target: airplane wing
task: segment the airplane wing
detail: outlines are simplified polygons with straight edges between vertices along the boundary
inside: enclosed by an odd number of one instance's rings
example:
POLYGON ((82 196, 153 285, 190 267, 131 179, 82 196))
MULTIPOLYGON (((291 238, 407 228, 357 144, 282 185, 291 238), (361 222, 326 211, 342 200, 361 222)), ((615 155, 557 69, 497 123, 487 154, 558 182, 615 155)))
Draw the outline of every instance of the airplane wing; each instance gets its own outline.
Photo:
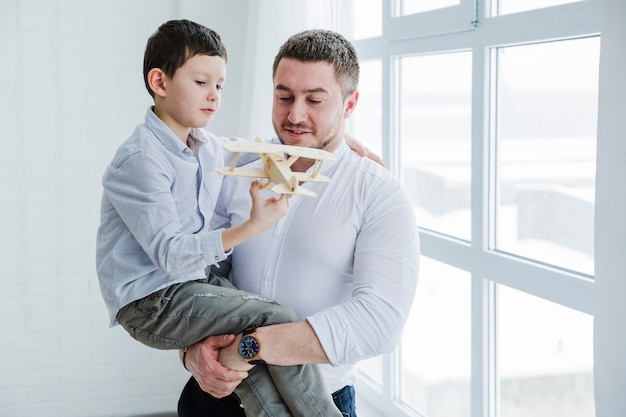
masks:
POLYGON ((295 195, 295 194, 308 196, 311 197, 316 197, 317 195, 316 193, 306 188, 300 186, 296 186, 293 191, 283 183, 271 186, 271 190, 278 194, 286 194, 295 195))
POLYGON ((232 169, 228 167, 217 168, 217 172, 223 175, 230 175, 247 177, 258 178, 269 178, 268 174, 262 169, 236 168, 232 169))
POLYGON ((217 172, 224 175, 231 175, 267 179, 262 185, 261 189, 269 188, 276 193, 292 195, 297 194, 315 197, 316 193, 306 188, 301 187, 298 183, 311 181, 318 182, 329 182, 329 178, 318 174, 323 160, 335 160, 336 158, 333 154, 322 150, 295 146, 262 143, 257 137, 257 142, 239 141, 232 141, 224 143, 224 148, 234 153, 231 166, 219 168, 217 172), (241 152, 251 152, 258 153, 263 161, 264 169, 237 168, 236 163, 241 152), (290 168, 295 161, 301 157, 315 160, 312 172, 293 172, 290 168))
POLYGON ((229 141, 224 143, 224 149, 233 152, 253 152, 261 154, 265 154, 269 153, 276 154, 285 154, 293 156, 319 160, 336 160, 335 154, 319 149, 310 148, 278 144, 270 144, 262 142, 234 141, 229 141))
POLYGON ((292 172, 292 173, 296 178, 299 182, 329 182, 330 180, 329 178, 323 175, 319 174, 315 176, 312 176, 311 174, 304 172, 292 172))

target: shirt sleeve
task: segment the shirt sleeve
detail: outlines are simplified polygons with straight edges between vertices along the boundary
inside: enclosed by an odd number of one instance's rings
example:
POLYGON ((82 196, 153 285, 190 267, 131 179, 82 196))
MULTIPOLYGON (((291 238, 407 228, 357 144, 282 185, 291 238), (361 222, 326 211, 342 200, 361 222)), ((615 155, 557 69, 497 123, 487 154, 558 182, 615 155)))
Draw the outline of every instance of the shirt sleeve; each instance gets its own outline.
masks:
POLYGON ((222 247, 221 230, 195 233, 183 233, 174 198, 171 189, 175 176, 174 170, 157 157, 147 152, 135 152, 108 170, 103 180, 104 192, 127 228, 150 259, 160 269, 171 274, 195 272, 226 257, 222 247))
POLYGON ((318 337, 332 365, 337 366, 349 364, 392 351, 398 344, 415 295, 419 266, 419 239, 414 210, 407 195, 396 180, 385 182, 379 189, 371 191, 355 246, 352 296, 350 300, 307 317, 318 337))

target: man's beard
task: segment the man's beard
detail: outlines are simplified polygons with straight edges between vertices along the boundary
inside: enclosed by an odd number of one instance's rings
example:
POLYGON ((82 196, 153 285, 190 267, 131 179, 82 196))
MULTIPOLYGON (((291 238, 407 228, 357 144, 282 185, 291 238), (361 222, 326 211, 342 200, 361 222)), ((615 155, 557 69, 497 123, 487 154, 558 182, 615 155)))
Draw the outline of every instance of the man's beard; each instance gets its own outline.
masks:
MULTIPOLYGON (((307 131, 311 135, 317 138, 316 131, 307 127, 303 129, 299 128, 302 125, 293 125, 281 125, 281 130, 284 131, 288 130, 295 131, 302 130, 307 131)), ((335 137, 331 137, 319 144, 317 141, 310 146, 307 146, 310 148, 323 150, 332 143, 335 139, 335 137)), ((279 136, 278 137, 279 141, 283 144, 285 144, 284 140, 279 136)))

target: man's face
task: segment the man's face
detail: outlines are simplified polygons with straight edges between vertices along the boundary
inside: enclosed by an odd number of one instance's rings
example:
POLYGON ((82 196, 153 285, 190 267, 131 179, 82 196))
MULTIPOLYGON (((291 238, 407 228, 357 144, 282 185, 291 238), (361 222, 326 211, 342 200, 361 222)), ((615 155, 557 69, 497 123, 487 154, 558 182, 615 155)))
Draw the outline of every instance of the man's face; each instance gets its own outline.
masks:
POLYGON ((322 149, 333 152, 343 140, 345 120, 353 110, 359 94, 353 91, 345 101, 342 96, 341 88, 336 78, 333 65, 327 62, 302 62, 296 59, 284 58, 279 62, 274 77, 274 95, 272 113, 272 121, 275 131, 279 138, 284 144, 322 149))

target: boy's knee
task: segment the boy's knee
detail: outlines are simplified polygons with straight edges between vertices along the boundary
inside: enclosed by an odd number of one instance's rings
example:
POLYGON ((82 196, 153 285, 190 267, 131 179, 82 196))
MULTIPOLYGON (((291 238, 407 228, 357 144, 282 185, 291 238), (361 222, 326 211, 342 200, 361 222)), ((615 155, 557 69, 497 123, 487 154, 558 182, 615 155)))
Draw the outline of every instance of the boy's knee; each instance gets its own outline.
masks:
POLYGON ((290 307, 282 305, 277 305, 281 308, 278 309, 279 315, 280 318, 282 323, 299 321, 298 320, 298 318, 294 310, 290 307))

